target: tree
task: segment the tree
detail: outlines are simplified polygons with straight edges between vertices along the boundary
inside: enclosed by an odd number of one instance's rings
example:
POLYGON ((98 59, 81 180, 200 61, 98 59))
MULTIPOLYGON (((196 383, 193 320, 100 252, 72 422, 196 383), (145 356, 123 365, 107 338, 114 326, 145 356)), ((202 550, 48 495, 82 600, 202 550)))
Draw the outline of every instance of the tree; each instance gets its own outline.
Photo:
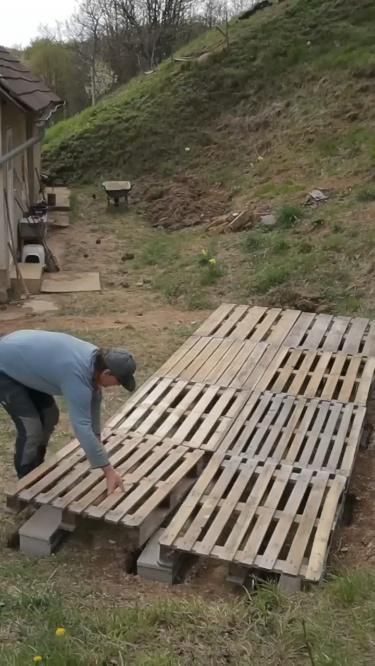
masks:
POLYGON ((33 72, 42 78, 61 98, 65 100, 65 115, 71 115, 83 109, 87 104, 87 96, 84 89, 85 72, 83 72, 72 48, 69 44, 61 41, 56 41, 51 37, 42 37, 34 40, 28 48, 23 52, 23 57, 27 64, 33 72))

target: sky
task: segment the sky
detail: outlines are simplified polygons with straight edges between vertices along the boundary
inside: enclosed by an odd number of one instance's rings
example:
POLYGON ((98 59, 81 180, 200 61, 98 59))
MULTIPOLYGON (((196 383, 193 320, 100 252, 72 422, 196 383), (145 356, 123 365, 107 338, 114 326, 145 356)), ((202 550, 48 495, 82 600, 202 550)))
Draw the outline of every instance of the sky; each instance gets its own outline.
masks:
POLYGON ((27 46, 32 39, 37 36, 39 25, 49 25, 53 28, 57 21, 61 22, 66 20, 73 12, 76 5, 76 0, 0 0, 0 45, 8 47, 19 46, 27 46))

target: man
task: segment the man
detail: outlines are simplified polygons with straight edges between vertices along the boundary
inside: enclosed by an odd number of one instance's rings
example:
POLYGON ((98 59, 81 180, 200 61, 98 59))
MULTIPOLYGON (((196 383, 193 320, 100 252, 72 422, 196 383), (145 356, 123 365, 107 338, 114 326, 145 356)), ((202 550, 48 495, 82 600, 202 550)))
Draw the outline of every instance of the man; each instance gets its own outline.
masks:
POLYGON ((15 332, 0 338, 0 402, 14 422, 17 432, 14 461, 18 478, 23 477, 44 461, 47 445, 53 431, 58 422, 59 412, 53 396, 62 395, 66 402, 74 431, 92 467, 102 469, 106 479, 108 495, 123 486, 121 477, 110 464, 105 450, 100 440, 100 419, 101 389, 121 385, 130 391, 135 389, 134 373, 136 366, 133 356, 124 348, 101 349, 87 342, 63 333, 34 330, 24 330, 15 332))

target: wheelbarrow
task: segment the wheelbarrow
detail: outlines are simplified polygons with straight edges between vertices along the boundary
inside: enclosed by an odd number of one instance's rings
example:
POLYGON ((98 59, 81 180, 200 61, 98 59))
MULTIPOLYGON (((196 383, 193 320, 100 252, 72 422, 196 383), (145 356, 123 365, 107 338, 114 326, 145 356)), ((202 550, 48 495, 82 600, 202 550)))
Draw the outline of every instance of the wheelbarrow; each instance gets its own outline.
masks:
POLYGON ((128 197, 132 187, 131 183, 128 181, 107 181, 103 183, 103 187, 105 191, 107 198, 107 205, 114 204, 115 207, 118 207, 121 200, 123 199, 128 206, 128 197))

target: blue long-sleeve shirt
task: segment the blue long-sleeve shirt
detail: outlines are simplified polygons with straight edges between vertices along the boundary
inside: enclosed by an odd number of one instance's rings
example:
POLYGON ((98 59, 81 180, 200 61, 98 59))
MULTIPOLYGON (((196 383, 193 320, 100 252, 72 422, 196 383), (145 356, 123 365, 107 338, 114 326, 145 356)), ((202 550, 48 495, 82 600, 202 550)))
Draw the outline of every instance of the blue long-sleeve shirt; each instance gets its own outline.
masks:
POLYGON ((0 338, 0 371, 27 387, 52 395, 62 395, 66 401, 73 429, 92 467, 103 467, 108 464, 108 457, 100 440, 100 420, 101 390, 93 385, 94 359, 97 347, 87 342, 63 333, 34 330, 24 330, 15 332, 0 338))

